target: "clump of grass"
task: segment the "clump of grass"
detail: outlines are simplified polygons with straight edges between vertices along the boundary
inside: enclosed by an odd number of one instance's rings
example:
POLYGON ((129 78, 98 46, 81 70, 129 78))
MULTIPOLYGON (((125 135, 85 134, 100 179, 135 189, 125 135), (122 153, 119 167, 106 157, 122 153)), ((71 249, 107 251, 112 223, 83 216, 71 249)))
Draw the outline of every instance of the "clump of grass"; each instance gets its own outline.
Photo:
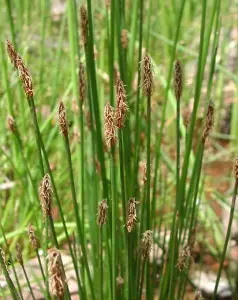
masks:
MULTIPOLYGON (((33 54, 27 52, 21 57, 16 50, 16 33, 17 26, 13 22, 11 5, 7 5, 13 43, 6 41, 8 55, 18 74, 23 87, 18 94, 25 94, 32 118, 31 122, 17 111, 17 104, 12 102, 11 95, 15 91, 9 78, 4 53, 1 52, 9 107, 7 125, 14 143, 10 148, 14 154, 12 158, 2 151, 13 168, 15 177, 24 184, 23 192, 31 197, 24 210, 19 204, 21 220, 27 219, 20 234, 25 237, 26 226, 32 221, 28 228, 29 239, 38 261, 44 283, 45 298, 56 297, 62 299, 71 297, 61 256, 61 249, 66 241, 76 275, 79 299, 95 299, 98 295, 100 299, 152 299, 156 297, 163 299, 183 299, 189 279, 197 224, 202 221, 198 199, 204 192, 203 160, 209 158, 206 149, 213 138, 212 132, 215 116, 213 103, 208 101, 216 88, 212 85, 215 74, 220 12, 220 1, 215 1, 209 7, 206 0, 202 4, 200 38, 195 89, 187 88, 184 72, 187 60, 181 52, 187 50, 179 43, 184 37, 184 29, 194 16, 188 1, 184 0, 174 8, 172 15, 163 4, 159 10, 166 18, 164 26, 158 26, 168 38, 160 36, 167 44, 162 45, 160 60, 154 51, 153 24, 158 25, 158 20, 152 18, 155 4, 151 1, 149 10, 145 1, 124 2, 108 1, 97 12, 99 16, 95 16, 91 1, 79 7, 76 1, 68 1, 67 12, 61 30, 61 54, 51 62, 59 67, 61 55, 71 59, 71 74, 62 68, 62 74, 55 72, 52 78, 46 62, 46 50, 47 26, 54 26, 43 20, 47 2, 42 1, 41 12, 42 21, 39 82, 33 71, 34 89, 32 77, 24 61, 34 71, 33 54), (193 110, 189 117, 190 121, 185 132, 181 117, 184 108, 194 93, 193 110), (45 95, 52 109, 48 118, 40 114, 42 102, 45 95), (63 52, 64 27, 68 20, 69 52, 63 52), (206 111, 201 128, 196 129, 198 109, 203 106, 206 111), (209 66, 208 100, 203 93, 204 79, 209 66), (34 130, 35 141, 28 146, 25 129, 29 122, 29 138, 34 130), (72 124, 80 134, 77 142, 72 137, 72 124), (45 264, 44 269, 39 255, 40 247, 44 249, 45 264), (140 161, 147 161, 141 169, 142 185, 138 177, 140 161), (55 125, 55 110, 57 115, 61 137, 57 138, 58 129, 55 125), (51 99, 50 82, 54 76, 55 81, 51 99), (44 68, 49 74, 49 83, 43 75, 44 68), (174 94, 170 85, 174 73, 174 94), (38 165, 32 149, 38 151, 38 165), (212 46, 209 39, 213 32, 215 37, 212 46), (87 126, 86 112, 90 117, 90 126, 87 126), (35 226, 42 234, 36 238, 35 226), (156 248, 161 250, 161 257, 157 257, 156 248), (55 107, 56 97, 60 98, 58 107, 55 107), (156 102, 161 99, 161 110, 156 102), (137 79, 133 80, 133 73, 137 73, 137 79), (39 211, 40 204, 42 209, 43 219, 39 211), (37 189, 41 178, 39 195, 37 189), (170 33, 165 28, 174 28, 170 33), (208 23, 205 18, 212 16, 208 23), (78 22, 81 28, 79 37, 78 22), (56 214, 51 212, 57 207, 56 214), (171 156, 176 157, 175 164, 171 156)), ((218 259, 220 263, 214 295, 215 300, 229 240, 237 192, 238 170, 236 161, 235 172, 235 184, 228 228, 222 254, 218 259)), ((2 251, 0 261, 13 299, 22 299, 20 282, 13 282, 7 268, 2 251)), ((34 300, 31 280, 25 272, 21 250, 18 245, 17 259, 24 272, 31 295, 34 300)), ((2 224, 3 243, 8 248, 9 231, 6 238, 2 224)), ((13 199, 17 199, 21 192, 14 189, 13 199)), ((13 232, 13 245, 20 235, 13 232)), ((30 11, 24 8, 29 25, 30 11)), ((9 210, 6 205, 3 216, 9 216, 9 210)), ((195 298, 200 299, 200 294, 196 293, 195 298)))

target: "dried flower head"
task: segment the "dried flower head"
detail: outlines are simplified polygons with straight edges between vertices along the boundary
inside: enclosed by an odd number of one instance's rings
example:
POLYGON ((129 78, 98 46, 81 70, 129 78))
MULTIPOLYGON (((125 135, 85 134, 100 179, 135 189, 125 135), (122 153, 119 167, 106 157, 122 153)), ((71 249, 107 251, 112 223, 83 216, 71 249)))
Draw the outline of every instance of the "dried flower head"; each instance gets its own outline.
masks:
POLYGON ((83 45, 86 45, 87 41, 87 33, 88 19, 88 15, 86 6, 83 3, 80 8, 81 24, 81 32, 83 45))
POLYGON ((136 201, 135 198, 130 198, 127 205, 127 220, 126 225, 128 232, 130 232, 132 231, 134 227, 136 222, 138 221, 137 216, 136 205, 139 204, 139 201, 136 201))
POLYGON ((214 124, 214 105, 211 100, 210 103, 209 103, 206 117, 205 124, 203 132, 203 141, 205 142, 209 136, 214 124))
POLYGON ((142 236, 142 255, 145 259, 147 258, 149 254, 152 249, 153 245, 153 237, 152 233, 153 234, 151 230, 148 230, 144 232, 142 236))
POLYGON ((203 299, 201 291, 197 290, 195 293, 195 295, 194 300, 203 300, 204 298, 203 299))
POLYGON ((83 103, 85 98, 85 79, 84 66, 82 62, 80 62, 79 67, 79 76, 78 74, 79 80, 79 95, 81 103, 83 103))
POLYGON ((21 247, 19 243, 17 243, 16 246, 16 255, 17 261, 21 264, 19 265, 23 265, 22 251, 21 247))
POLYGON ((121 129, 124 125, 124 123, 126 116, 126 114, 129 110, 128 106, 126 102, 126 93, 125 88, 123 82, 120 78, 117 78, 116 86, 116 90, 117 104, 115 115, 115 119, 117 128, 121 129))
POLYGON ((151 61, 150 57, 146 54, 145 55, 142 62, 142 82, 143 92, 145 96, 149 97, 152 95, 153 87, 153 74, 151 61))
POLYGON ((183 89, 183 74, 182 69, 181 62, 177 59, 175 63, 174 81, 174 87, 176 99, 179 100, 181 97, 183 89))
POLYGON ((178 263, 177 261, 177 266, 180 272, 186 268, 188 267, 188 259, 190 258, 191 254, 190 247, 187 245, 185 245, 179 252, 178 263))
POLYGON ((104 224, 106 224, 107 218, 107 212, 108 208, 107 201, 108 200, 104 199, 98 204, 97 220, 97 224, 100 226, 102 226, 104 224))
POLYGON ((65 286, 66 281, 62 264, 60 252, 57 248, 52 248, 48 250, 48 263, 49 281, 50 293, 54 296, 59 297, 60 299, 64 296, 65 286))
POLYGON ((58 107, 58 119, 59 123, 60 131, 64 136, 67 136, 68 132, 68 123, 66 115, 66 109, 64 104, 62 100, 61 100, 58 107))
POLYGON ((38 239, 35 234, 35 230, 33 226, 30 224, 29 223, 28 230, 28 234, 31 245, 34 250, 35 248, 35 250, 40 248, 40 244, 38 239))
POLYGON ((14 118, 10 115, 8 115, 7 120, 7 126, 9 130, 13 133, 17 132, 16 131, 16 127, 14 118))
POLYGON ((14 66, 18 71, 20 80, 22 81, 23 86, 25 93, 26 96, 29 97, 33 97, 34 93, 33 88, 33 81, 31 76, 22 59, 15 49, 11 42, 7 40, 6 44, 7 50, 7 52, 11 61, 14 65, 14 66))
POLYGON ((238 156, 237 154, 235 163, 234 168, 234 175, 236 180, 238 180, 238 156))
POLYGON ((123 49, 126 49, 128 45, 128 31, 126 29, 122 29, 121 34, 121 44, 123 49))
POLYGON ((108 147, 112 147, 115 145, 116 141, 116 130, 115 121, 114 110, 112 106, 108 103, 107 103, 104 109, 104 131, 106 143, 108 147))
POLYGON ((2 258, 2 259, 4 266, 1 267, 5 267, 5 268, 9 275, 10 272, 9 271, 8 265, 6 260, 6 256, 5 253, 1 247, 0 250, 0 255, 2 258))
POLYGON ((39 188, 39 193, 41 204, 42 209, 44 217, 44 219, 48 216, 52 215, 51 214, 52 193, 51 182, 49 174, 46 174, 41 181, 39 188))

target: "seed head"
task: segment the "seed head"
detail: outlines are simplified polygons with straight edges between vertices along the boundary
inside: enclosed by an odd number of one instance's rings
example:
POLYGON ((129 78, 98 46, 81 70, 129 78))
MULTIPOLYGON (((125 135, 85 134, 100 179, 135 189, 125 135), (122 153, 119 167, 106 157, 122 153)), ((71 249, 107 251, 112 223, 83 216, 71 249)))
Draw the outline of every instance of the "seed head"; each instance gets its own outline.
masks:
POLYGON ((23 86, 25 93, 26 96, 28 97, 32 97, 34 96, 33 85, 33 81, 31 76, 22 59, 15 49, 11 42, 7 40, 6 44, 7 52, 11 61, 16 69, 18 70, 20 80, 22 81, 23 86))
POLYGON ((19 243, 17 243, 16 246, 16 255, 17 261, 21 264, 19 265, 23 265, 22 251, 21 247, 19 243))
POLYGON ((115 121, 114 110, 112 106, 111 107, 109 103, 107 103, 104 110, 104 131, 106 143, 108 147, 113 147, 116 143, 116 130, 115 121))
POLYGON ((214 105, 211 100, 208 107, 205 123, 205 124, 203 132, 203 139, 204 143, 205 143, 209 136, 213 127, 214 123, 214 105))
POLYGON ((175 63, 174 81, 174 87, 176 99, 179 100, 181 97, 183 89, 183 76, 182 67, 180 61, 177 59, 175 63))
POLYGON ((142 62, 142 83, 143 91, 144 95, 148 97, 152 95, 153 87, 153 74, 151 61, 150 57, 146 54, 145 55, 142 62))
POLYGON ((237 154, 235 163, 234 168, 234 175, 236 180, 238 180, 238 156, 237 154))
POLYGON ((119 78, 117 78, 116 87, 117 105, 115 115, 116 127, 119 129, 123 127, 124 127, 124 120, 125 122, 126 113, 129 111, 128 106, 126 102, 126 93, 124 85, 121 79, 119 78))
POLYGON ((15 121, 13 117, 10 115, 8 115, 7 120, 7 126, 10 132, 11 131, 13 133, 17 132, 16 131, 15 121))
POLYGON ((123 49, 126 49, 128 45, 128 31, 126 29, 122 29, 121 34, 121 44, 123 49))
POLYGON ((6 260, 6 256, 5 253, 1 247, 0 249, 0 254, 2 258, 4 266, 3 267, 5 266, 5 268, 9 275, 10 272, 9 271, 8 265, 6 260))
POLYGON ((107 218, 107 212, 108 208, 107 201, 106 199, 103 199, 98 205, 97 219, 97 223, 100 227, 104 224, 106 224, 107 218))
POLYGON ((39 194, 41 203, 42 211, 43 211, 44 219, 46 219, 46 217, 51 215, 52 194, 51 182, 49 174, 46 174, 43 178, 40 184, 39 190, 39 194))
POLYGON ((197 290, 195 293, 195 295, 194 300, 203 300, 204 298, 203 299, 201 291, 197 290))
POLYGON ((186 245, 180 250, 178 259, 177 266, 180 272, 186 268, 188 267, 188 259, 190 258, 191 254, 190 247, 187 245, 186 245))
POLYGON ((81 103, 83 103, 85 98, 85 81, 84 66, 82 62, 80 62, 79 67, 79 94, 81 103))
POLYGON ((37 238, 35 234, 35 230, 31 224, 29 224, 28 229, 28 234, 31 245, 34 250, 35 248, 35 250, 40 248, 40 244, 38 239, 37 238))
POLYGON ((147 258, 149 254, 152 249, 153 245, 153 238, 152 234, 153 234, 151 230, 148 230, 144 232, 142 236, 142 255, 145 260, 147 258))
POLYGON ((135 198, 130 198, 127 205, 127 221, 126 225, 128 232, 130 232, 132 231, 134 227, 136 222, 138 221, 137 216, 136 205, 139 204, 139 201, 136 201, 135 198))
POLYGON ((68 123, 66 115, 66 109, 64 104, 62 100, 61 100, 58 107, 58 119, 59 123, 60 131, 64 136, 67 136, 68 132, 68 123))
POLYGON ((49 281, 50 293, 54 296, 59 297, 60 299, 64 296, 65 286, 66 281, 62 264, 60 252, 57 248, 52 248, 48 250, 48 263, 49 281))
POLYGON ((83 45, 86 45, 87 41, 87 34, 88 18, 87 9, 85 5, 83 3, 80 8, 81 22, 81 32, 83 45))

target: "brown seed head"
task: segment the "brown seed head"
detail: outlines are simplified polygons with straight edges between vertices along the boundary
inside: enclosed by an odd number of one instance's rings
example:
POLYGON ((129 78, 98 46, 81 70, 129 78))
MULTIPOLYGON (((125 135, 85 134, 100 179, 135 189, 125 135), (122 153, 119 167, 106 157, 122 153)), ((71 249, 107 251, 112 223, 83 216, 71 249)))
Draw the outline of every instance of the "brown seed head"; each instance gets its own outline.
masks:
POLYGON ((205 124, 203 132, 203 139, 204 143, 205 143, 209 136, 213 127, 214 123, 214 105, 211 100, 208 107, 205 123, 205 124))
POLYGON ((59 102, 58 111, 58 119, 59 123, 60 131, 64 136, 67 136, 68 132, 68 123, 66 115, 66 109, 64 104, 62 100, 59 102))
POLYGON ((2 258, 3 262, 3 263, 7 272, 8 272, 8 275, 10 273, 6 259, 6 257, 5 253, 1 247, 0 250, 0 254, 2 258))
POLYGON ((177 266, 180 272, 186 268, 188 267, 188 259, 190 258, 191 254, 190 247, 187 245, 185 245, 179 252, 178 263, 177 261, 177 266))
POLYGON ((139 204, 139 201, 136 201, 135 198, 130 198, 127 205, 127 221, 126 225, 128 232, 130 232, 132 231, 134 227, 136 222, 138 221, 137 216, 136 205, 139 204))
POLYGON ((116 130, 115 121, 114 110, 112 106, 108 103, 107 103, 104 109, 104 131, 106 143, 108 147, 113 147, 116 143, 116 130))
POLYGON ((145 55, 142 62, 142 83, 143 91, 144 95, 148 97, 152 95, 153 87, 153 74, 151 61, 150 57, 146 54, 145 55))
POLYGON ((197 290, 195 293, 195 295, 194 300, 203 300, 204 298, 203 299, 201 291, 197 290))
POLYGON ((128 45, 128 31, 126 29, 122 29, 121 34, 121 44, 123 49, 126 49, 128 45))
POLYGON ((125 88, 123 82, 120 78, 117 78, 116 86, 116 90, 117 104, 115 115, 116 127, 119 129, 123 127, 124 127, 124 123, 126 116, 126 114, 129 110, 128 106, 126 102, 126 93, 125 88))
POLYGON ((107 218, 107 212, 108 208, 107 201, 108 200, 104 199, 98 204, 97 221, 98 226, 103 226, 101 225, 106 224, 107 218))
POLYGON ((81 22, 81 32, 83 45, 86 45, 87 41, 87 33, 88 19, 88 15, 86 6, 83 3, 80 8, 81 22))
POLYGON ((33 81, 31 76, 28 70, 25 66, 23 61, 19 54, 16 52, 14 47, 11 42, 7 40, 6 45, 7 48, 7 52, 11 61, 14 65, 14 66, 18 71, 20 80, 22 81, 23 86, 25 93, 26 96, 28 97, 32 97, 34 96, 33 85, 33 81))
POLYGON ((51 215, 52 194, 51 182, 49 174, 46 174, 41 181, 39 189, 39 193, 41 204, 42 210, 44 217, 45 220, 46 218, 46 217, 51 215))
POLYGON ((147 258, 149 254, 152 249, 153 245, 153 240, 152 231, 150 230, 148 230, 144 232, 142 236, 142 255, 144 258, 145 259, 147 258))
POLYGON ((11 131, 13 133, 17 132, 16 131, 15 121, 13 117, 10 115, 8 115, 7 120, 7 126, 10 132, 11 131))
POLYGON ((28 229, 28 234, 31 245, 34 250, 35 248, 35 250, 40 248, 40 244, 38 239, 37 238, 35 234, 35 230, 31 224, 29 224, 28 229))
POLYGON ((17 243, 16 246, 16 255, 17 261, 21 264, 19 265, 23 265, 22 251, 21 247, 19 243, 17 243))
POLYGON ((48 263, 49 281, 50 293, 54 296, 59 297, 60 299, 64 296, 66 279, 65 281, 65 279, 64 272, 62 264, 60 252, 57 248, 52 248, 48 250, 48 263))
POLYGON ((81 103, 83 103, 85 98, 85 81, 84 66, 82 62, 80 62, 79 67, 79 94, 81 103))
POLYGON ((234 168, 234 175, 236 180, 238 180, 238 156, 237 154, 235 163, 234 168))
POLYGON ((174 87, 176 99, 179 100, 181 97, 183 89, 183 76, 182 67, 180 61, 177 59, 175 63, 174 81, 174 87))

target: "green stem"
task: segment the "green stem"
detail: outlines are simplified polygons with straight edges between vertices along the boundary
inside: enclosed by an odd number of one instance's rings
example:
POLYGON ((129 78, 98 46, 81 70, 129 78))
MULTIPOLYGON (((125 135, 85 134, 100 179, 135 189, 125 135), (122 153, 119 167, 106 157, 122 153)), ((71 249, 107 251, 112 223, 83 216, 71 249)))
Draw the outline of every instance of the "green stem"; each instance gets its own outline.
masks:
POLYGON ((236 178, 233 194, 231 207, 230 212, 228 227, 227 229, 225 241, 223 249, 222 257, 221 257, 219 269, 217 277, 214 291, 212 300, 215 300, 216 298, 218 287, 222 271, 225 258, 228 245, 230 237, 232 226, 233 217, 235 209, 235 205, 238 188, 238 178, 236 178))
POLYGON ((33 292, 29 279, 24 266, 22 263, 21 267, 22 265, 22 269, 27 282, 27 284, 29 288, 31 296, 33 300, 37 300, 36 299, 33 292))
POLYGON ((84 240, 83 236, 81 223, 79 214, 79 210, 77 200, 74 179, 72 164, 71 154, 69 140, 68 135, 67 133, 64 137, 65 142, 65 146, 67 157, 69 172, 71 188, 72 196, 73 200, 74 210, 76 220, 78 237, 80 242, 84 261, 85 263, 86 271, 88 279, 91 292, 92 299, 95 299, 94 288, 91 275, 90 273, 89 266, 87 258, 87 254, 86 250, 85 245, 83 242, 84 240))

